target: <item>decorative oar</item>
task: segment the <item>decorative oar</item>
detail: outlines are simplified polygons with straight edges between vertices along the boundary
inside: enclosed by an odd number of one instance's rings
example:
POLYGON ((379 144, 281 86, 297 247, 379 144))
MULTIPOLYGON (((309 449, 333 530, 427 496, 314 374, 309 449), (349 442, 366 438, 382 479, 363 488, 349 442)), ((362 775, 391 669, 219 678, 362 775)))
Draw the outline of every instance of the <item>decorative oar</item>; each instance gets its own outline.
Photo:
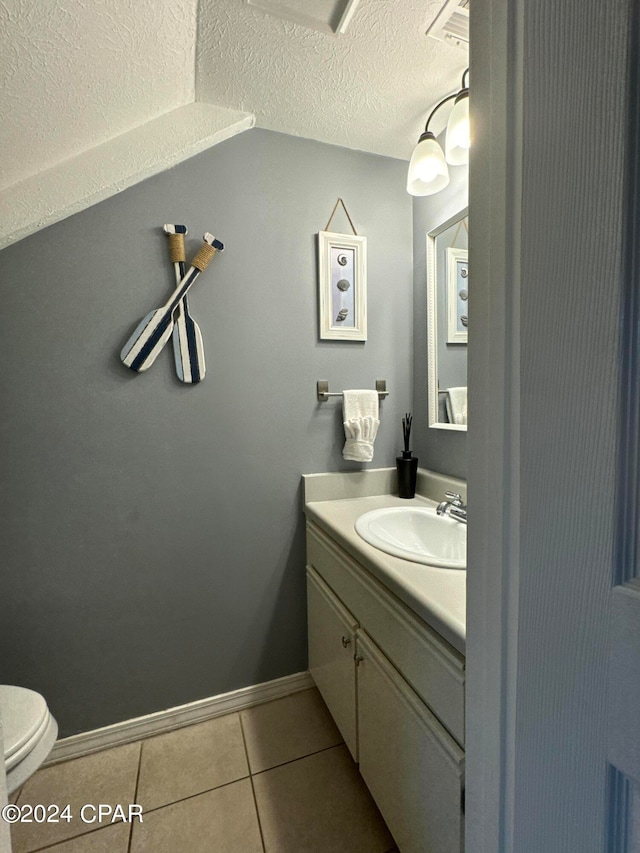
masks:
MULTIPOLYGON (((175 311, 172 338, 176 371, 180 380, 186 383, 197 383, 204 378, 206 371, 204 350, 201 332, 197 324, 189 314, 188 298, 186 294, 179 303, 175 311)), ((176 286, 184 278, 186 270, 185 236, 188 232, 186 226, 178 224, 164 224, 164 231, 168 235, 170 255, 175 270, 176 286)))
POLYGON ((204 242, 194 258, 188 271, 179 283, 169 300, 163 307, 151 312, 142 320, 121 351, 121 360, 125 365, 138 372, 148 369, 153 363, 171 335, 173 327, 173 314, 177 306, 199 275, 209 264, 217 251, 223 251, 224 245, 210 233, 206 233, 203 238, 204 242))

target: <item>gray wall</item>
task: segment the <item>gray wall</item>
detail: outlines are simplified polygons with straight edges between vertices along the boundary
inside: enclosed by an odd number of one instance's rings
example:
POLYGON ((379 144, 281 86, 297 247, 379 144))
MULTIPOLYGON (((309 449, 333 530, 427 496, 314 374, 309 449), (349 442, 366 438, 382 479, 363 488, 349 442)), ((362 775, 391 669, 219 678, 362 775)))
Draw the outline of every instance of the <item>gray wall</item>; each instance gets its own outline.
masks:
POLYGON ((413 356, 413 403, 415 436, 414 441, 414 450, 423 467, 464 479, 467 475, 467 436, 464 432, 430 429, 428 423, 427 372, 427 285, 426 262, 426 234, 466 206, 468 202, 468 171, 466 167, 451 167, 450 172, 451 181, 447 188, 434 196, 413 198, 414 351, 413 356))
POLYGON ((254 129, 23 241, 0 253, 2 370, 2 565, 0 681, 32 687, 47 697, 63 736, 306 669, 304 534, 299 483, 301 473, 360 468, 343 460, 340 402, 316 403, 315 380, 328 379, 332 390, 374 386, 375 378, 386 378, 391 396, 384 402, 373 467, 392 465, 401 445, 400 416, 411 407, 412 318, 411 201, 405 191, 406 163, 254 129), (190 305, 203 334, 209 372, 201 385, 190 387, 177 382, 169 346, 148 373, 137 375, 120 365, 118 353, 139 319, 166 300, 174 282, 161 225, 168 221, 188 224, 190 255, 208 229, 227 245, 193 289, 190 305), (320 342, 317 337, 316 233, 324 228, 338 195, 344 199, 359 233, 368 236, 369 340, 365 343, 320 342))

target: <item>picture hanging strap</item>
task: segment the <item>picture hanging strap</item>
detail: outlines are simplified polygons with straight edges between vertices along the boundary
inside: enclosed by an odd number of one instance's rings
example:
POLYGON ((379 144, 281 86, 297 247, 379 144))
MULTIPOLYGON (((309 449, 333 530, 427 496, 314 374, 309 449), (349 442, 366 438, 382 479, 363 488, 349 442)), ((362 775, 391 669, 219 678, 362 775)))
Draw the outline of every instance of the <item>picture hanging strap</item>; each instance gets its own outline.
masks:
POLYGON ((467 219, 466 217, 458 222, 458 226, 456 230, 453 238, 450 245, 454 245, 460 232, 461 227, 464 225, 465 230, 468 236, 468 228, 467 219))
POLYGON ((353 231, 353 232, 357 237, 357 232, 354 226, 351 218, 348 212, 345 204, 343 200, 339 197, 334 207, 330 217, 324 230, 328 231, 331 223, 333 219, 339 204, 341 204, 353 231))

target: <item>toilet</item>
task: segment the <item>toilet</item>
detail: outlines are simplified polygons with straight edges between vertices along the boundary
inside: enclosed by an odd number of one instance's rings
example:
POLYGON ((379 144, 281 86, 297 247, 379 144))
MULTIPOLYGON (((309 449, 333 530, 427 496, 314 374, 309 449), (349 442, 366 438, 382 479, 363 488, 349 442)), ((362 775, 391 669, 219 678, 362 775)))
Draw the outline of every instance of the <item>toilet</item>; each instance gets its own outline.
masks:
POLYGON ((0 716, 2 723, 2 735, 4 743, 4 755, 8 794, 14 792, 37 770, 47 757, 52 748, 57 736, 58 727, 43 697, 34 691, 20 687, 0 685, 0 716))

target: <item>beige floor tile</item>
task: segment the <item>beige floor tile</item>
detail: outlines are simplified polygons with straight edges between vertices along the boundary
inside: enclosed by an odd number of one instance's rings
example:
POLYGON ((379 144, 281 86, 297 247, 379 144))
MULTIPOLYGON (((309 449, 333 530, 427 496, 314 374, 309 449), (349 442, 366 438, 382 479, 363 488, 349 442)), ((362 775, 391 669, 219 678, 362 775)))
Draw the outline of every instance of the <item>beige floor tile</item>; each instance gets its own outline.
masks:
POLYGON ((303 691, 244 710, 241 714, 251 772, 256 773, 342 743, 342 738, 317 689, 303 691))
POLYGON ((249 774, 238 713, 233 713, 174 731, 143 741, 137 801, 143 806, 144 812, 203 792, 247 776, 249 774))
POLYGON ((134 824, 132 838, 131 853, 262 853, 263 850, 250 780, 247 778, 165 807, 144 816, 143 824, 134 824))
POLYGON ((119 823, 75 838, 47 848, 45 853, 128 853, 130 830, 130 825, 119 823))
POLYGON ((394 842, 359 774, 346 746, 342 745, 256 775, 253 779, 266 853, 385 853, 394 847, 394 842))
POLYGON ((80 816, 81 807, 86 804, 128 805, 134 803, 135 790, 140 750, 140 743, 134 743, 118 747, 39 770, 23 787, 19 801, 20 807, 28 803, 45 805, 56 804, 62 809, 69 803, 72 818, 69 822, 16 824, 12 828, 14 853, 25 853, 98 829, 96 823, 84 823, 80 816))

